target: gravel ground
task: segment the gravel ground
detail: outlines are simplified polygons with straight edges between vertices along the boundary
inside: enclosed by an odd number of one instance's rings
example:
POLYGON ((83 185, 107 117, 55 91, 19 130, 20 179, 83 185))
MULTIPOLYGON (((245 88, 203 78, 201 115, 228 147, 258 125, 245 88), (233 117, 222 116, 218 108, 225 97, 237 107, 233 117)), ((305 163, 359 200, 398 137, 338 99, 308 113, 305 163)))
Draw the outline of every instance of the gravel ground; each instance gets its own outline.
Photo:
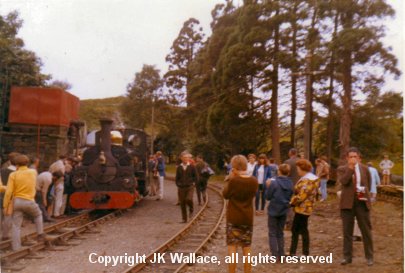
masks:
MULTIPOLYGON (((341 266, 343 244, 341 219, 339 217, 339 213, 337 200, 331 198, 331 200, 317 204, 314 214, 309 218, 310 244, 310 255, 317 255, 328 256, 332 252, 333 264, 274 264, 270 263, 264 264, 260 264, 253 268, 253 272, 306 272, 310 273, 339 272, 366 272, 370 273, 393 272, 404 272, 403 223, 403 208, 390 203, 378 202, 373 206, 372 219, 375 258, 375 262, 372 267, 368 267, 365 260, 362 242, 354 242, 354 255, 352 265, 341 266)), ((253 255, 270 255, 268 243, 267 215, 255 216, 253 239, 252 247, 253 255)), ((204 255, 215 255, 224 261, 227 251, 225 240, 225 228, 223 223, 221 229, 217 238, 213 241, 204 255)), ((227 266, 223 261, 220 266, 214 265, 210 265, 198 264, 188 268, 187 272, 227 272, 227 266)), ((285 249, 288 254, 291 237, 291 231, 285 231, 285 249)), ((243 272, 243 266, 240 262, 237 267, 238 272, 243 272)), ((301 239, 296 254, 301 255, 301 239)), ((243 254, 239 251, 239 258, 243 254)))
POLYGON ((115 267, 89 263, 89 257, 90 253, 97 253, 97 255, 126 255, 147 254, 178 232, 184 224, 180 223, 181 218, 180 207, 173 205, 177 200, 177 190, 173 182, 165 181, 165 195, 163 200, 155 201, 155 198, 148 197, 142 200, 136 207, 129 210, 120 217, 114 219, 103 224, 99 227, 100 233, 83 235, 88 239, 82 241, 80 245, 70 247, 65 251, 49 251, 39 252, 40 255, 46 257, 44 259, 26 260, 17 261, 19 265, 26 265, 26 268, 19 272, 26 273, 69 273, 73 272, 77 273, 100 272, 120 272, 127 268, 127 264, 120 264, 115 267))
MULTIPOLYGON (((125 263, 115 267, 98 264, 91 264, 88 259, 90 253, 94 252, 100 255, 125 255, 146 254, 173 235, 181 228, 182 224, 178 223, 181 217, 179 207, 173 205, 177 200, 176 189, 173 182, 168 181, 165 185, 166 194, 164 200, 158 202, 150 198, 144 199, 137 207, 130 210, 122 216, 100 226, 101 233, 86 235, 87 239, 77 246, 72 247, 66 251, 40 252, 47 258, 40 260, 27 260, 18 263, 28 265, 22 272, 26 273, 69 272, 120 272, 126 268, 125 263)), ((353 264, 344 266, 339 265, 342 258, 342 233, 337 200, 332 197, 326 202, 318 203, 313 214, 309 220, 309 226, 311 242, 309 254, 327 256, 332 252, 333 264, 260 264, 253 268, 253 272, 366 272, 370 273, 391 272, 404 272, 403 223, 403 207, 385 202, 378 202, 373 205, 372 218, 375 258, 375 265, 368 268, 364 257, 363 246, 361 242, 354 242, 354 251, 353 264)), ((267 215, 255 216, 254 234, 252 247, 253 255, 264 255, 269 254, 267 220, 267 215)), ((222 222, 219 233, 209 246, 204 255, 216 255, 222 262, 227 254, 225 240, 225 226, 222 222)), ((188 268, 186 272, 227 272, 227 266, 223 261, 219 266, 215 265, 199 264, 188 268)), ((290 245, 291 232, 285 231, 285 246, 287 253, 290 245)), ((238 264, 238 272, 243 272, 242 264, 238 264)), ((298 245, 298 254, 300 254, 301 244, 298 245)))

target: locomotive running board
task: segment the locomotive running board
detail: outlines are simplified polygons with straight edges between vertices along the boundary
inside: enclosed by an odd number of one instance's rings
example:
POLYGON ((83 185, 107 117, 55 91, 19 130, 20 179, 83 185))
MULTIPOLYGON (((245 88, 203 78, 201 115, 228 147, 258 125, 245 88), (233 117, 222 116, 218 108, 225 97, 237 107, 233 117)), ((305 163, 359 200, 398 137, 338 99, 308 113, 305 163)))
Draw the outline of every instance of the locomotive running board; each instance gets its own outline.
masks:
POLYGON ((73 193, 70 197, 70 203, 73 208, 78 209, 121 209, 130 208, 138 197, 137 193, 133 194, 126 192, 115 192, 108 191, 104 192, 77 192, 73 193), (108 200, 104 203, 95 203, 94 201, 96 197, 101 196, 99 195, 104 195, 109 196, 108 200))

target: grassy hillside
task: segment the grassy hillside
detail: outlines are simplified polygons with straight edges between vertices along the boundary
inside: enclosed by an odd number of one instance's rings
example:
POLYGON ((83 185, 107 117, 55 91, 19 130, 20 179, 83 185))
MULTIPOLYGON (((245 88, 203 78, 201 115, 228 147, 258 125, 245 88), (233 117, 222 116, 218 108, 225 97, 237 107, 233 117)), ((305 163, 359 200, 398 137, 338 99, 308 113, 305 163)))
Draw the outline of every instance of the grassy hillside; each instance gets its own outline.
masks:
POLYGON ((114 97, 101 99, 89 99, 80 101, 80 105, 79 118, 84 121, 85 121, 87 125, 88 131, 96 129, 99 129, 99 118, 111 118, 116 122, 120 122, 120 116, 119 107, 124 99, 123 95, 118 97, 114 97))

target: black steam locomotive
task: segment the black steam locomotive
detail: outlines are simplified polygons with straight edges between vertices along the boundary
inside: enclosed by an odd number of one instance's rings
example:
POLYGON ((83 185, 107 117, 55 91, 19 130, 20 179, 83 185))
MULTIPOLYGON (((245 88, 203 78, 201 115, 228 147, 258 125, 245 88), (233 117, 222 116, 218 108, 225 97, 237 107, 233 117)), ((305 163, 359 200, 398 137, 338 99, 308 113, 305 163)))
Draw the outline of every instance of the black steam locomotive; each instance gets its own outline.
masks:
POLYGON ((129 208, 143 195, 147 195, 146 184, 146 172, 148 153, 148 135, 141 130, 131 129, 124 130, 124 141, 123 145, 112 145, 111 138, 112 120, 106 119, 100 120, 102 130, 96 133, 96 141, 95 146, 86 149, 83 155, 82 165, 73 172, 72 183, 74 191, 70 198, 70 204, 73 208, 82 209, 94 208, 99 209, 110 209, 129 208))

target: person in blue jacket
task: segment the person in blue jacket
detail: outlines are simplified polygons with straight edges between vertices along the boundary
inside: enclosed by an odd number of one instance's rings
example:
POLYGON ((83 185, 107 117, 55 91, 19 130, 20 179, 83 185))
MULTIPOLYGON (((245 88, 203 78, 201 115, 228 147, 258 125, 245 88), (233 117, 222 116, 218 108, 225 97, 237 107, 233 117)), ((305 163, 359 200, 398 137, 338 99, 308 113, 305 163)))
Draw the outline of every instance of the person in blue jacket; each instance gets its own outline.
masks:
POLYGON ((264 214, 264 209, 266 200, 265 199, 266 185, 266 181, 270 180, 271 176, 271 170, 267 156, 264 154, 260 154, 258 158, 258 161, 255 167, 253 172, 253 176, 257 178, 259 185, 258 191, 256 192, 255 203, 256 215, 263 214, 264 214), (259 208, 259 202, 260 204, 260 211, 259 208))
POLYGON ((290 172, 290 166, 287 164, 280 164, 278 171, 278 176, 265 183, 267 184, 266 199, 270 201, 268 208, 268 218, 269 240, 269 244, 272 256, 276 256, 279 262, 280 257, 285 255, 284 248, 284 234, 283 232, 286 221, 290 200, 293 194, 293 184, 290 178, 288 177, 290 172))

